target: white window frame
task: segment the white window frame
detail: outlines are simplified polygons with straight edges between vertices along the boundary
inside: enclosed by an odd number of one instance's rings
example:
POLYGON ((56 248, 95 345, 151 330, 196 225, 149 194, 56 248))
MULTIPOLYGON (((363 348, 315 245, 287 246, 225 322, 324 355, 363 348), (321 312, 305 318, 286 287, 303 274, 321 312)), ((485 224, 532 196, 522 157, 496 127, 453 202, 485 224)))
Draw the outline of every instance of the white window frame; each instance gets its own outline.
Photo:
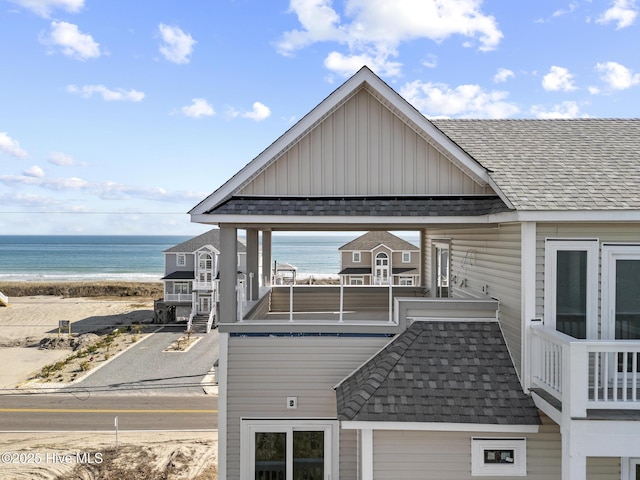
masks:
POLYGON ((176 265, 179 266, 186 266, 186 254, 182 253, 176 255, 176 265))
POLYGON ((173 285, 173 293, 176 294, 181 294, 186 295, 190 294, 189 289, 189 282, 175 282, 173 285))
MULTIPOLYGON (((255 434, 259 432, 281 432, 292 436, 294 431, 324 431, 324 445, 325 465, 324 480, 338 479, 339 475, 339 459, 338 454, 339 450, 338 421, 330 419, 270 419, 266 420, 258 419, 241 419, 241 467, 240 476, 241 480, 255 480, 255 434)), ((287 448, 288 454, 293 455, 293 443, 288 442, 287 448)), ((293 465, 289 463, 291 475, 292 478, 293 465)))
POLYGON ((411 252, 407 251, 403 251, 402 254, 402 263, 411 263, 411 252))
POLYGON ((640 479, 636 478, 635 471, 637 465, 640 465, 640 458, 635 458, 623 457, 621 463, 621 476, 622 480, 640 480, 640 479))
POLYGON ((556 315, 557 263, 557 251, 587 251, 587 298, 586 313, 587 317, 586 334, 587 339, 596 339, 598 334, 598 275, 599 253, 599 239, 564 239, 546 238, 545 243, 544 295, 544 323, 552 329, 556 330, 556 315))
POLYGON ((414 280, 413 276, 399 276, 399 285, 404 286, 413 286, 414 284, 414 280))
POLYGON ((527 476, 526 438, 483 438, 471 437, 471 452, 472 456, 471 471, 472 476, 527 476), (487 450, 514 450, 514 462, 511 464, 484 464, 484 452, 487 450))
POLYGON ((364 285, 364 276, 350 276, 349 281, 349 285, 364 285))
POLYGON ((359 251, 353 251, 352 254, 352 262, 355 263, 361 263, 361 252, 359 251))
POLYGON ((615 315, 614 311, 615 307, 616 281, 616 259, 640 260, 640 244, 609 244, 603 243, 602 250, 602 303, 601 307, 602 339, 614 339, 615 335, 615 315))

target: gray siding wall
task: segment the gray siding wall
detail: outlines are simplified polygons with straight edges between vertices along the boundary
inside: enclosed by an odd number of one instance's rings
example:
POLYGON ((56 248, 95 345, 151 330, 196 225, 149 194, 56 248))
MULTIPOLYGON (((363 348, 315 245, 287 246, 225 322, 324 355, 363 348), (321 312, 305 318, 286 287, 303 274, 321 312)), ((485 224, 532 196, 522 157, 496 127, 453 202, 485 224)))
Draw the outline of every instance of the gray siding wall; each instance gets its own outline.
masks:
MULTIPOLYGON (((558 426, 548 418, 543 416, 543 423, 538 433, 522 435, 514 434, 472 434, 461 432, 419 432, 397 431, 374 431, 374 480, 471 480, 479 478, 471 476, 471 437, 527 438, 527 480, 558 480, 561 475, 561 437, 558 426)), ((620 480, 620 458, 587 458, 587 480, 620 480)), ((526 477, 498 477, 502 479, 517 479, 526 477)))
MULTIPOLYGON (((228 349, 227 396, 228 400, 227 429, 227 457, 228 479, 240 477, 240 418, 337 418, 336 401, 333 387, 365 362, 389 342, 391 338, 379 337, 338 337, 332 336, 308 337, 230 337, 228 349), (285 408, 287 396, 298 396, 298 408, 294 410, 285 408)), ((356 480, 356 437, 354 432, 344 431, 340 437, 340 479, 345 480, 356 480)))
POLYGON ((521 236, 519 223, 491 228, 475 228, 432 230, 427 230, 428 246, 426 253, 428 269, 427 281, 433 294, 431 262, 432 244, 434 240, 447 239, 451 240, 451 297, 456 298, 489 298, 494 297, 500 299, 500 315, 501 327, 517 370, 520 371, 521 357, 521 236))
POLYGON ((480 186, 431 146, 404 122, 366 91, 361 90, 297 142, 275 162, 243 189, 242 194, 255 195, 349 195, 491 193, 488 189, 480 186))
POLYGON ((186 265, 178 267, 177 264, 177 253, 166 253, 165 256, 165 275, 173 272, 180 271, 194 271, 194 254, 185 254, 186 258, 186 265))

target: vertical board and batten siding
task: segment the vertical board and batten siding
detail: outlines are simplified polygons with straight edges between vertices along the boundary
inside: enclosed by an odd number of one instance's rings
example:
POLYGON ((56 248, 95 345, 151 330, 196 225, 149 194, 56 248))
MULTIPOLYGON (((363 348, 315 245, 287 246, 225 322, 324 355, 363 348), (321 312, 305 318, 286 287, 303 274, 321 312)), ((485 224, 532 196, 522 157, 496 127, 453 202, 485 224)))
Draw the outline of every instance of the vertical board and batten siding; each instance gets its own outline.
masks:
MULTIPOLYGON (((392 339, 384 337, 343 337, 329 336, 275 337, 230 337, 228 351, 227 392, 227 458, 228 478, 240 478, 240 418, 287 418, 292 419, 337 418, 336 396, 333 387, 368 360, 392 339), (286 397, 298 397, 298 409, 286 409, 286 397)), ((340 478, 344 480, 356 480, 357 437, 354 432, 340 432, 340 478)))
MULTIPOLYGON (((603 223, 599 224, 591 223, 565 223, 561 224, 537 224, 536 235, 536 316, 544 318, 544 276, 545 254, 545 239, 598 239, 600 244, 599 251, 598 294, 599 302, 598 313, 600 317, 600 311, 602 268, 602 243, 612 242, 640 244, 640 224, 616 223, 603 223)), ((602 325, 599 319, 598 326, 602 325)))
MULTIPOLYGON (((456 432, 379 431, 374 431, 374 480, 472 480, 480 477, 471 477, 471 437, 494 438, 527 438, 527 480, 558 480, 561 475, 561 437, 558 425, 547 417, 542 416, 543 424, 537 434, 492 434, 456 432)), ((620 480, 620 458, 587 458, 587 480, 620 480)), ((498 477, 506 480, 526 477, 498 477)))
POLYGON ((481 194, 492 193, 489 187, 482 187, 440 153, 401 119, 365 90, 361 90, 323 120, 295 143, 274 162, 247 184, 239 193, 246 195, 344 195, 481 194))
MULTIPOLYGON (((427 229, 429 247, 426 252, 428 269, 428 282, 432 283, 432 242, 443 239, 451 240, 450 254, 451 266, 450 286, 452 298, 466 298, 489 299, 493 297, 500 299, 500 320, 502 330, 517 371, 520 372, 521 354, 521 235, 519 224, 497 226, 492 228, 427 229)), ((435 292, 435 288, 431 286, 431 291, 435 292)))

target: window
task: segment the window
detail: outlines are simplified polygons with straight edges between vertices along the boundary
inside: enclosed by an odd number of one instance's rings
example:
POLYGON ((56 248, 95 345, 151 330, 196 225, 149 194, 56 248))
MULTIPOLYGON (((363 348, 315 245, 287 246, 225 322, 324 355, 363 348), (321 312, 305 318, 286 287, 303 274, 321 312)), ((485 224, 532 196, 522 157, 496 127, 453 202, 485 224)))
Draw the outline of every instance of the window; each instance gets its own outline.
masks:
POLYGON ((351 275, 349 284, 352 285, 364 285, 364 277, 360 276, 352 276, 351 275))
POLYGON ((182 283, 174 283, 174 294, 189 294, 189 284, 185 282, 180 282, 182 283))
POLYGON ((184 254, 177 254, 176 261, 176 265, 179 266, 185 266, 186 264, 186 255, 184 254))
POLYGON ((526 476, 526 439, 522 438, 472 438, 472 476, 526 476))
POLYGON ((199 269, 212 269, 212 256, 209 254, 200 254, 199 259, 199 269))
POLYGON ((337 462, 333 463, 332 458, 337 458, 337 423, 325 420, 242 420, 241 449, 241 478, 245 480, 327 480, 338 477, 337 462))
POLYGON ((353 263, 360 263, 361 261, 361 252, 357 251, 353 251, 355 252, 352 252, 352 259, 353 263))
POLYGON ((399 285, 410 286, 414 285, 413 281, 413 277, 409 276, 400 276, 399 279, 399 285))
POLYGON ((545 323, 559 331, 578 339, 596 338, 597 334, 598 256, 598 241, 593 239, 583 240, 561 240, 547 239, 545 253, 545 323))
POLYGON ((411 261, 411 252, 402 252, 402 263, 410 263, 411 261))

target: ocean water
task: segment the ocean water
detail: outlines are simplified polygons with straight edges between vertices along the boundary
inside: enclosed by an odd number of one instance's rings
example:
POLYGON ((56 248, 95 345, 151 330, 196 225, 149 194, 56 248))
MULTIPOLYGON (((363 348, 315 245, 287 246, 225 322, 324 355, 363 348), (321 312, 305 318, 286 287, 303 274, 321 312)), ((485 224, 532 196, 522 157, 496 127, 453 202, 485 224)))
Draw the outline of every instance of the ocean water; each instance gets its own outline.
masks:
MULTIPOLYGON (((163 251, 190 238, 189 236, 0 236, 0 281, 95 281, 104 280, 127 281, 158 281, 164 274, 164 258, 163 251)), ((340 269, 340 257, 338 248, 359 236, 363 232, 309 235, 285 235, 274 232, 272 239, 272 261, 294 265, 299 275, 337 276, 340 269)), ((415 243, 418 235, 402 236, 415 243)))
POLYGON ((164 275, 164 257, 162 252, 172 246, 187 240, 189 236, 0 236, 0 281, 89 281, 93 280, 142 281, 157 281, 164 275))

